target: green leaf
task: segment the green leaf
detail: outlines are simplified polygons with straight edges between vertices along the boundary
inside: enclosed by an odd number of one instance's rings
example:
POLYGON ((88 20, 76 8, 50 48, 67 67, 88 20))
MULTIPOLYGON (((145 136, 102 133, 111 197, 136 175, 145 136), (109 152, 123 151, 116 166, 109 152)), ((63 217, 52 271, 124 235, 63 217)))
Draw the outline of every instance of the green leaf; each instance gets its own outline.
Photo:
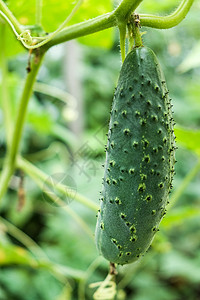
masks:
POLYGON ((0 241, 0 265, 19 264, 28 265, 32 267, 36 267, 37 266, 37 262, 35 260, 30 254, 28 251, 21 247, 12 245, 13 244, 7 243, 5 244, 0 241))
POLYGON ((35 130, 41 133, 49 133, 53 123, 48 113, 45 113, 44 111, 38 114, 35 113, 30 111, 28 115, 28 122, 33 126, 35 130))
MULTIPOLYGON (((42 23, 44 27, 47 32, 51 32, 57 29, 66 18, 69 14, 73 8, 75 3, 72 0, 69 4, 62 0, 57 1, 53 0, 43 0, 43 12, 42 23)), ((108 12, 112 10, 112 1, 104 0, 97 2, 94 0, 85 0, 77 12, 72 19, 69 25, 79 23, 84 21, 98 16, 108 12)), ((113 38, 112 29, 110 29, 105 31, 96 33, 79 39, 80 42, 89 46, 94 46, 99 47, 110 48, 113 43, 113 38)))
POLYGON ((178 127, 174 129, 177 140, 181 145, 182 145, 189 150, 193 151, 198 155, 200 155, 200 130, 195 130, 187 129, 182 127, 178 127))
MULTIPOLYGON (((103 0, 99 1, 93 0, 86 0, 81 7, 73 19, 73 24, 74 22, 76 23, 81 22, 88 19, 93 18, 106 13, 112 11, 113 7, 112 5, 112 1, 108 0, 103 0)), ((96 33, 79 39, 80 42, 89 46, 101 47, 106 48, 110 48, 113 44, 114 37, 113 33, 113 29, 109 29, 107 30, 101 31, 96 33)))
POLYGON ((29 109, 27 115, 27 120, 30 125, 37 131, 41 133, 49 133, 54 123, 54 119, 55 119, 53 112, 52 115, 49 110, 47 104, 46 107, 42 105, 33 97, 34 98, 33 101, 30 102, 29 109))
POLYGON ((114 39, 114 31, 111 27, 111 29, 109 29, 95 33, 91 35, 83 37, 78 39, 79 42, 88 46, 95 47, 99 47, 106 48, 108 49, 112 47, 114 39))
POLYGON ((22 25, 35 24, 35 19, 36 5, 36 1, 34 0, 24 1, 26 0, 20 0, 16 1, 14 0, 10 0, 7 5, 8 7, 14 15, 22 25))
POLYGON ((70 0, 72 1, 54 0, 43 0, 42 17, 42 25, 44 28, 46 32, 51 32, 56 30, 64 21, 70 13, 77 2, 77 0, 76 1, 70 0))
POLYGON ((190 219, 192 218, 199 217, 200 215, 200 208, 198 207, 193 207, 187 206, 189 207, 180 207, 169 211, 164 219, 162 220, 161 225, 162 226, 168 229, 177 225, 180 225, 180 227, 182 223, 185 223, 186 219, 190 219))
MULTIPOLYGON (((25 52, 25 50, 20 41, 18 41, 16 36, 15 36, 13 32, 9 26, 6 27, 6 28, 5 47, 6 56, 9 57, 18 54, 18 53, 25 52)), ((2 41, 1 29, 0 32, 0 41, 2 41)), ((1 23, 0 25, 1 27, 1 23)))
MULTIPOLYGON (((43 0, 43 7, 42 24, 47 32, 56 30, 60 24, 64 21, 71 12, 74 7, 78 1, 74 1, 52 0, 43 0)), ((93 0, 85 0, 74 16, 70 24, 73 24, 81 22, 108 12, 112 10, 112 1, 106 0, 97 1, 93 0)))

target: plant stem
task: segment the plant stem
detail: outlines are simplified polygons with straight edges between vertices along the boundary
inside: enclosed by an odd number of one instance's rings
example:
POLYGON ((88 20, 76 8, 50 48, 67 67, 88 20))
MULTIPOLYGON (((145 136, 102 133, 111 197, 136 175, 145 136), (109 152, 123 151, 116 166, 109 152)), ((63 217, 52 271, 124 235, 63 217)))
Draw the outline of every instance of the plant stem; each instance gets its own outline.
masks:
POLYGON ((90 20, 85 21, 68 27, 64 29, 59 33, 53 39, 43 46, 41 47, 42 51, 46 51, 51 47, 58 44, 77 38, 94 33, 99 31, 104 30, 117 25, 117 22, 114 14, 112 13, 108 13, 90 20))
POLYGON ((7 82, 8 74, 6 56, 6 51, 5 47, 6 43, 5 44, 6 32, 6 26, 7 25, 3 24, 1 26, 1 37, 2 41, 1 50, 1 61, 2 73, 1 92, 2 96, 1 99, 1 103, 4 115, 4 119, 6 135, 6 141, 7 149, 10 147, 12 127, 12 118, 11 111, 12 113, 11 105, 8 93, 8 87, 7 82))
POLYGON ((124 23, 125 19, 127 22, 127 20, 130 15, 139 5, 143 0, 123 0, 115 10, 114 13, 118 21, 121 21, 121 19, 124 23))
POLYGON ((77 38, 97 32, 103 30, 107 29, 111 27, 118 26, 121 22, 126 23, 126 21, 129 15, 142 1, 143 0, 123 0, 120 4, 113 12, 102 15, 90 20, 73 25, 66 28, 59 33, 53 39, 43 46, 41 47, 42 51, 46 51, 51 47, 58 44, 77 38))
POLYGON ((194 1, 195 0, 183 0, 176 10, 170 15, 166 16, 161 16, 149 15, 141 14, 140 17, 140 22, 142 26, 144 26, 161 29, 166 29, 171 28, 177 25, 184 19, 191 7, 194 1))
POLYGON ((37 58, 35 56, 32 60, 32 63, 31 70, 27 75, 27 76, 23 91, 19 105, 17 116, 15 123, 15 127, 14 129, 12 143, 12 148, 9 154, 11 163, 14 165, 15 164, 16 156, 18 152, 21 137, 24 123, 27 109, 29 100, 32 93, 33 86, 41 64, 42 62, 43 56, 41 56, 37 58))
POLYGON ((0 0, 0 9, 10 21, 15 28, 15 29, 19 35, 20 34, 23 32, 23 31, 20 24, 9 9, 8 8, 6 4, 5 4, 3 0, 0 0))
POLYGON ((17 116, 14 125, 13 132, 11 137, 12 143, 10 149, 8 149, 0 179, 0 201, 6 191, 11 177, 15 169, 16 161, 17 154, 18 154, 21 137, 27 109, 28 104, 32 91, 33 86, 42 61, 43 55, 42 55, 36 59, 36 56, 32 61, 32 67, 31 72, 28 73, 22 95, 20 101, 17 116))
MULTIPOLYGON (((70 26, 60 31, 61 28, 59 28, 54 32, 45 40, 39 44, 41 51, 45 52, 51 47, 58 44, 77 38, 84 36, 119 25, 121 22, 126 23, 130 14, 135 10, 142 1, 143 0, 123 0, 119 5, 113 12, 105 14, 93 19, 70 26)), ((144 26, 148 26, 154 28, 164 29, 173 27, 180 23, 184 19, 190 8, 194 0, 183 0, 175 12, 168 16, 160 17, 162 16, 144 15, 140 15, 141 25, 144 26)), ((9 10, 2 0, 0 0, 0 8, 6 16, 9 21, 15 28, 19 34, 23 32, 18 22, 9 10)), ((24 46, 31 49, 34 49, 38 46, 34 45, 30 46, 26 45, 22 42, 24 46)), ((74 14, 79 5, 76 6, 72 12, 69 17, 74 14)), ((68 17, 65 21, 68 22, 68 17)), ((78 1, 81 3, 81 0, 78 1)))
POLYGON ((51 85, 40 82, 35 82, 34 87, 33 86, 34 91, 47 95, 51 97, 57 98, 57 99, 71 107, 75 108, 77 104, 77 99, 72 95, 64 90, 61 89, 51 85))
POLYGON ((135 45, 136 49, 138 47, 142 47, 143 45, 141 35, 139 28, 139 26, 134 20, 132 28, 133 32, 134 42, 135 40, 135 45))
POLYGON ((82 195, 81 194, 72 192, 70 188, 62 184, 57 183, 56 185, 52 182, 48 175, 29 162, 22 158, 18 157, 17 164, 17 166, 30 176, 34 181, 35 179, 40 180, 43 185, 45 184, 53 188, 59 192, 57 193, 60 193, 67 197, 75 200, 80 203, 81 203, 96 212, 99 208, 99 206, 98 205, 82 195))
POLYGON ((181 185, 179 185, 179 186, 176 190, 172 195, 170 199, 170 204, 169 202, 168 208, 171 208, 180 197, 183 193, 186 188, 192 180, 198 173, 200 170, 200 158, 199 160, 195 166, 192 169, 184 178, 182 181, 181 185))

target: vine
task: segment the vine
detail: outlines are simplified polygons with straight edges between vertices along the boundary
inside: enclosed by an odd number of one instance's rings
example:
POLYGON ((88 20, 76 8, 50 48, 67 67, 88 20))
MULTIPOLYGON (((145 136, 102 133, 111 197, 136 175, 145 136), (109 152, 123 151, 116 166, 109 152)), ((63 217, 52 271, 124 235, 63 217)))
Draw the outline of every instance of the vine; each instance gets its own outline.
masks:
POLYGON ((195 0, 185 0, 183 1, 182 1, 176 10, 171 14, 167 16, 159 16, 143 14, 140 15, 140 20, 141 26, 145 26, 160 29, 168 29, 173 27, 177 25, 185 18, 191 7, 194 1, 195 0))
MULTIPOLYGON (((64 22, 57 28, 57 30, 52 33, 47 36, 49 37, 32 37, 31 34, 30 30, 21 31, 20 35, 17 32, 14 25, 7 15, 0 11, 0 13, 5 19, 8 22, 12 29, 18 40, 20 40, 24 47, 30 50, 31 49, 35 49, 44 45, 54 38, 67 24, 72 18, 83 2, 83 0, 79 0, 78 2, 64 22), (43 40, 42 42, 36 43, 37 40, 43 40)), ((37 14, 36 15, 36 21, 37 25, 40 25, 41 21, 41 4, 40 0, 37 0, 36 7, 37 14)))
MULTIPOLYGON (((70 14, 63 23, 59 26, 57 30, 52 33, 47 37, 32 37, 30 31, 22 29, 18 22, 9 10, 2 0, 0 0, 0 13, 10 25, 17 37, 27 49, 35 49, 39 47, 43 48, 43 51, 47 51, 51 47, 58 44, 65 42, 69 40, 94 33, 112 27, 117 26, 120 28, 122 23, 127 23, 128 18, 133 10, 134 11, 143 0, 123 0, 119 5, 114 11, 84 22, 70 26, 64 29, 64 28, 74 15, 78 9, 81 5, 83 0, 79 0, 77 4, 74 8, 70 14), (33 45, 34 40, 38 40, 43 38, 43 41, 33 45)), ((185 17, 194 1, 195 0, 182 0, 181 4, 178 7, 171 15, 167 16, 144 15, 140 15, 141 25, 160 29, 172 28, 181 22, 185 17)), ((124 56, 122 49, 122 60, 124 56)), ((39 16, 41 14, 38 12, 39 16)))
MULTIPOLYGON (((42 47, 44 51, 55 45, 77 38, 97 32, 103 30, 113 27, 118 26, 126 20, 127 22, 129 16, 137 7, 141 1, 123 0, 113 13, 108 13, 93 19, 73 25, 68 27, 63 30, 47 44, 42 47), (123 9, 122 13, 120 13, 120 9, 123 9), (122 19, 124 15, 125 19, 122 19)), ((173 14, 167 17, 160 16, 140 15, 141 26, 147 26, 160 29, 171 28, 178 24, 184 19, 188 12, 194 1, 195 0, 182 0, 182 1, 178 8, 174 12, 173 14), (174 22, 176 19, 176 23, 174 22)))
MULTIPOLYGON (((6 191, 11 177, 16 167, 16 159, 19 151, 19 147, 21 138, 29 99, 31 95, 34 83, 42 61, 45 52, 51 47, 62 42, 105 29, 114 26, 119 26, 120 32, 120 38, 122 61, 125 59, 125 47, 126 27, 127 19, 131 11, 135 9, 143 0, 123 0, 113 12, 96 18, 91 20, 74 25, 62 30, 73 16, 82 3, 82 0, 79 1, 70 14, 57 30, 41 43, 34 45, 26 45, 28 44, 32 44, 32 38, 29 31, 22 31, 18 22, 2 0, 0 0, 0 4, 1 14, 14 30, 15 30, 24 46, 28 47, 30 49, 34 49, 40 45, 40 55, 35 54, 32 60, 32 68, 31 72, 27 74, 27 76, 20 102, 17 115, 13 129, 13 132, 11 136, 12 144, 8 149, 0 179, 0 201, 6 191)), ((177 25, 185 16, 189 10, 194 0, 183 0, 174 13, 169 16, 164 17, 145 15, 140 15, 140 21, 142 25, 160 28, 171 27, 177 25)), ((141 44, 140 35, 136 25, 134 34, 136 45, 141 44)), ((9 109, 8 107, 4 109, 7 114, 9 109)), ((38 2, 37 5, 40 6, 41 2, 38 2)), ((33 167, 29 169, 33 171, 33 167)), ((39 9, 38 9, 38 13, 40 16, 39 9)), ((40 18, 38 17, 38 23, 40 18)))
POLYGON ((2 42, 1 51, 1 59, 2 79, 2 102, 1 100, 4 116, 5 120, 6 138, 7 147, 9 148, 11 143, 12 122, 11 111, 11 105, 8 93, 7 73, 7 68, 6 51, 5 47, 6 35, 6 25, 4 24, 2 24, 1 31, 2 42))
MULTIPOLYGON (((136 48, 142 46, 141 34, 139 30, 140 26, 144 26, 161 29, 171 28, 179 24, 185 17, 193 4, 194 0, 183 0, 174 12, 167 16, 157 16, 148 14, 134 15, 130 18, 131 14, 139 5, 144 0, 122 0, 118 7, 111 12, 83 22, 67 27, 66 26, 83 3, 83 0, 79 0, 65 20, 55 31, 46 36, 32 36, 31 31, 23 28, 6 5, 3 0, 0 0, 0 15, 11 28, 17 38, 25 48, 32 51, 30 72, 27 74, 16 117, 13 125, 11 118, 11 109, 7 91, 7 66, 5 58, 5 24, 2 25, 2 45, 1 49, 2 77, 2 105, 5 118, 6 138, 7 152, 0 178, 0 202, 8 188, 10 180, 17 167, 31 177, 44 192, 44 181, 50 189, 53 187, 58 193, 75 200, 97 213, 98 205, 82 195, 78 193, 72 193, 69 188, 61 184, 53 185, 52 181, 48 179, 48 175, 26 160, 20 154, 20 142, 22 138, 23 129, 28 105, 37 76, 45 54, 50 48, 61 43, 113 27, 118 27, 120 34, 120 43, 122 62, 124 61, 126 54, 126 35, 128 27, 130 51, 134 44, 136 48)), ((64 282, 64 275, 71 276, 83 281, 80 286, 80 293, 84 294, 86 279, 97 266, 99 262, 98 260, 88 269, 87 276, 82 272, 51 263, 42 251, 39 246, 7 221, 1 218, 1 222, 5 224, 11 235, 13 235, 31 251, 39 256, 44 256, 44 259, 38 260, 38 266, 45 268, 54 274, 64 282)), ((98 288, 94 295, 94 299, 112 299, 116 296, 117 290, 115 280, 115 274, 109 274, 104 281, 90 285, 91 288, 98 288)), ((52 194, 48 194, 50 198, 65 210, 74 219, 93 241, 93 235, 90 229, 85 222, 58 197, 52 194)), ((200 167, 200 161, 182 182, 182 184, 172 196, 172 204, 179 198, 186 186, 197 173, 200 167)), ((37 25, 41 26, 42 10, 42 0, 36 0, 36 21, 37 25)), ((59 91, 55 89, 54 91, 57 96, 63 99, 67 94, 59 96, 59 91)), ((46 86, 40 84, 37 86, 45 91, 46 86)))
POLYGON ((0 201, 6 191, 11 177, 15 169, 16 165, 16 158, 18 154, 21 137, 27 109, 28 104, 30 96, 31 96, 34 83, 40 67, 44 55, 39 55, 41 56, 35 56, 32 60, 32 67, 31 72, 28 73, 27 76, 22 95, 20 101, 16 118, 11 137, 12 143, 10 148, 8 149, 0 179, 0 201))

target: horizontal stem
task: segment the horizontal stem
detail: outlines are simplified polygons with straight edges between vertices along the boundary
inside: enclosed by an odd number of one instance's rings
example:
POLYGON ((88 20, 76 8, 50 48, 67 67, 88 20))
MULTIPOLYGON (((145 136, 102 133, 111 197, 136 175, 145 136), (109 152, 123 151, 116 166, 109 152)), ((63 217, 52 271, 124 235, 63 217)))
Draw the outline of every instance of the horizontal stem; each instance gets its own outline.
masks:
POLYGON ((58 44, 77 38, 94 33, 100 31, 116 26, 118 26, 121 22, 126 23, 128 17, 131 12, 139 5, 142 0, 123 0, 120 4, 113 12, 102 15, 90 20, 83 22, 70 26, 58 33, 56 37, 40 48, 44 51, 46 51, 51 47, 58 44))
POLYGON ((112 13, 108 13, 90 20, 85 21, 68 27, 60 32, 56 37, 40 48, 44 51, 46 51, 51 47, 58 44, 77 38, 94 33, 99 31, 104 30, 117 25, 117 22, 114 14, 112 13))
POLYGON ((140 17, 140 22, 141 26, 145 26, 160 29, 166 29, 171 28, 179 24, 186 16, 192 5, 194 1, 195 0, 183 0, 178 7, 171 15, 165 16, 158 16, 145 14, 141 14, 140 17))
POLYGON ((44 183, 53 188, 65 196, 77 201, 78 202, 86 206, 96 212, 97 212, 98 208, 99 208, 98 205, 82 195, 78 193, 74 193, 70 188, 62 184, 58 183, 55 185, 51 180, 48 175, 29 162, 22 158, 18 157, 17 164, 18 168, 22 169, 22 170, 32 178, 34 179, 37 178, 44 183))
POLYGON ((118 21, 120 21, 120 20, 124 22, 127 21, 127 20, 130 15, 139 5, 143 0, 123 0, 115 10, 114 13, 118 21))
POLYGON ((35 82, 34 87, 33 86, 34 91, 50 96, 56 98, 69 106, 75 108, 77 105, 77 99, 72 95, 64 90, 61 89, 51 85, 40 82, 35 82))

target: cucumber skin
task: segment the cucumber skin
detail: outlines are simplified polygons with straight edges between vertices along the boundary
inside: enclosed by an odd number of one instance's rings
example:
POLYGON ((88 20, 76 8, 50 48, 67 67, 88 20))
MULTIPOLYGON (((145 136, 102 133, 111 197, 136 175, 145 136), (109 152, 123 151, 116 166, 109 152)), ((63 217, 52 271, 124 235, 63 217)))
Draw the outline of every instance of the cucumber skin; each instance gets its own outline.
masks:
POLYGON ((95 235, 96 243, 99 253, 111 262, 123 265, 138 260, 148 249, 158 228, 160 222, 166 211, 165 209, 172 184, 175 160, 175 137, 173 131, 173 123, 171 105, 164 77, 155 54, 150 48, 141 47, 132 50, 127 56, 123 64, 114 96, 108 134, 108 141, 106 149, 106 158, 100 210, 98 216, 95 235))

